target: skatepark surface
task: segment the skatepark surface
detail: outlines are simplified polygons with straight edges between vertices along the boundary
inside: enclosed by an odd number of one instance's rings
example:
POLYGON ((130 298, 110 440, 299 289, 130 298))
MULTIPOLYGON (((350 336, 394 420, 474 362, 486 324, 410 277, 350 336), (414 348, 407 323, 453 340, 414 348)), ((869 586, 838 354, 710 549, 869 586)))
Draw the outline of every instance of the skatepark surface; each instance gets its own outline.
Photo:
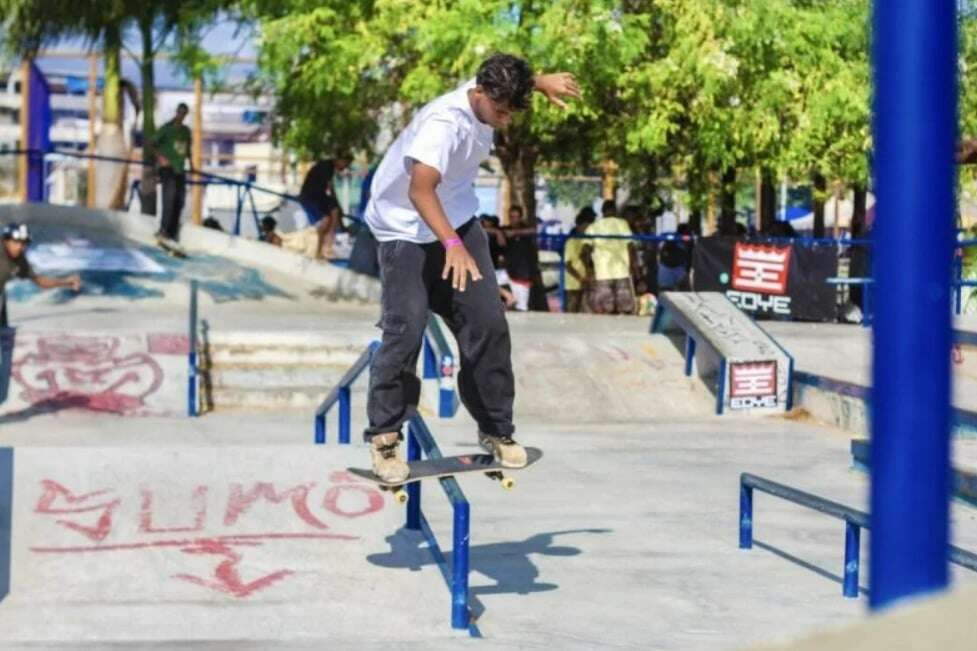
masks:
MULTIPOLYGON (((192 648, 211 649, 324 648, 561 648, 736 649, 784 643, 867 621, 866 597, 842 598, 844 524, 809 509, 758 494, 754 514, 755 549, 738 549, 739 473, 748 471, 866 511, 868 476, 851 468, 850 434, 800 416, 715 416, 712 390, 696 378, 685 378, 679 342, 648 333, 648 318, 518 313, 510 317, 517 384, 516 437, 546 453, 537 466, 517 475, 512 492, 475 474, 458 480, 471 505, 470 605, 479 638, 450 628, 450 592, 423 535, 404 528, 405 508, 344 470, 368 465, 368 451, 357 436, 365 424, 365 376, 352 391, 352 445, 337 445, 332 414, 327 445, 313 446, 312 412, 308 409, 216 410, 196 418, 161 411, 139 416, 60 406, 0 414, 0 445, 15 449, 11 589, 0 605, 0 648, 192 648)), ((9 309, 19 342, 71 333, 186 333, 189 278, 212 284, 201 288, 200 315, 214 334, 256 338, 325 337, 359 349, 376 336, 377 306, 367 294, 351 296, 316 270, 298 273, 277 263, 191 249, 187 262, 167 258, 138 234, 75 227, 70 232, 97 247, 138 250, 164 272, 83 271, 87 288, 79 295, 14 288, 9 309)), ((777 324, 769 329, 798 360, 798 366, 852 380, 868 378, 868 332, 856 327, 777 324)), ((424 415, 445 455, 475 450, 475 425, 462 409, 452 420, 424 415)), ((423 484, 423 512, 451 562, 451 507, 436 481, 423 484)), ((954 545, 977 550, 977 510, 957 502, 952 507, 954 545)), ((977 574, 952 566, 956 586, 974 590, 977 574)), ((69 236, 52 221, 37 242, 62 243, 69 236)), ((863 532, 861 586, 867 586, 869 532, 863 532)), ((960 441, 957 459, 973 459, 973 447, 960 441)))

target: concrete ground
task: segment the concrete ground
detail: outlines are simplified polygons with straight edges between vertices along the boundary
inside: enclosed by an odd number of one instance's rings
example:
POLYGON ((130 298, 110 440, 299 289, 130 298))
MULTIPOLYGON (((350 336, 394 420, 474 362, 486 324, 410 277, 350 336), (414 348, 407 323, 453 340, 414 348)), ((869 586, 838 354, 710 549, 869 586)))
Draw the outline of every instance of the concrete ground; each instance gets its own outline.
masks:
MULTIPOLYGON (((71 410, 0 421, 0 444, 16 448, 12 593, 0 604, 0 648, 372 648, 447 648, 463 644, 488 648, 628 648, 718 650, 789 641, 865 619, 866 600, 841 598, 843 523, 763 494, 756 497, 754 550, 738 550, 738 476, 746 470, 865 510, 868 477, 850 468, 849 434, 787 417, 713 416, 710 389, 681 375, 681 355, 671 340, 647 334, 648 319, 532 314, 511 317, 517 388, 517 436, 546 453, 539 465, 518 475, 512 493, 477 475, 459 480, 471 504, 471 603, 482 640, 449 629, 449 591, 421 536, 403 529, 404 508, 343 471, 369 462, 363 445, 313 447, 310 412, 214 412, 197 419, 162 417, 130 418, 71 410)), ((94 291, 77 296, 28 294, 11 304, 12 320, 24 330, 186 330, 186 280, 195 275, 215 282, 202 300, 201 315, 217 330, 229 332, 331 332, 361 340, 377 318, 376 305, 338 302, 305 279, 276 270, 199 257, 186 262, 167 260, 167 278, 129 278, 135 293, 120 292, 110 277, 89 276, 94 291)), ((836 330, 796 332, 787 346, 801 362, 841 373, 840 380, 867 376, 856 329, 836 330), (856 349, 837 345, 845 335, 856 349)), ((455 420, 428 419, 445 454, 473 450, 474 425, 462 412, 455 420)), ((451 510, 437 482, 423 485, 424 511, 450 560, 451 510)), ((977 510, 953 505, 954 543, 977 550, 977 510)), ((364 428, 363 390, 353 395, 354 433, 364 428)), ((863 535, 862 586, 868 585, 867 535, 863 535)), ((953 569, 956 583, 973 586, 976 575, 953 569)))

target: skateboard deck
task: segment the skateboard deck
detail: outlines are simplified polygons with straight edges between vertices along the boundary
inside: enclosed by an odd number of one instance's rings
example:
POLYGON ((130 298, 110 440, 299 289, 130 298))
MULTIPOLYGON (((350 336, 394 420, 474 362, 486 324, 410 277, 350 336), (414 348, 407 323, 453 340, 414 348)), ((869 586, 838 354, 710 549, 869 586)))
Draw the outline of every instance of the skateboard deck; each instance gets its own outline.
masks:
POLYGON ((504 488, 511 489, 515 483, 511 477, 507 477, 505 473, 523 470, 540 460, 543 454, 539 448, 527 447, 527 464, 521 468, 511 468, 503 466, 491 454, 483 453, 449 456, 438 459, 426 459, 409 462, 410 474, 405 481, 397 483, 385 482, 376 477, 371 469, 355 468, 351 467, 346 469, 351 473, 374 483, 383 489, 394 492, 398 501, 406 502, 406 494, 402 489, 404 485, 415 482, 475 472, 481 472, 493 479, 499 480, 504 488))
POLYGON ((187 258, 188 256, 186 252, 175 242, 166 238, 158 237, 156 241, 162 250, 173 256, 180 258, 187 258))

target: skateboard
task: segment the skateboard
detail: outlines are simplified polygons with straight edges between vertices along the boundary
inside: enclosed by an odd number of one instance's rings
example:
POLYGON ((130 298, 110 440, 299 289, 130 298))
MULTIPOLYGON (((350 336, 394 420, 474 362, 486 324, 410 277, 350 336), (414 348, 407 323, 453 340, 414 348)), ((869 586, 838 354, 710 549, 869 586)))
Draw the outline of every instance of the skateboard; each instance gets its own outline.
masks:
POLYGON ((410 474, 405 481, 398 483, 383 482, 369 469, 347 467, 348 471, 377 485, 383 490, 392 492, 396 501, 402 504, 408 499, 404 486, 411 483, 428 479, 434 479, 474 472, 481 472, 491 479, 499 481, 504 489, 513 489, 516 481, 504 472, 522 470, 539 461, 543 454, 539 448, 526 447, 527 464, 521 468, 510 468, 502 466, 492 454, 482 453, 443 457, 439 459, 427 459, 409 462, 410 474))
POLYGON ((162 237, 157 237, 156 240, 161 249, 172 256, 184 259, 188 257, 186 251, 179 246, 179 244, 172 240, 162 237))

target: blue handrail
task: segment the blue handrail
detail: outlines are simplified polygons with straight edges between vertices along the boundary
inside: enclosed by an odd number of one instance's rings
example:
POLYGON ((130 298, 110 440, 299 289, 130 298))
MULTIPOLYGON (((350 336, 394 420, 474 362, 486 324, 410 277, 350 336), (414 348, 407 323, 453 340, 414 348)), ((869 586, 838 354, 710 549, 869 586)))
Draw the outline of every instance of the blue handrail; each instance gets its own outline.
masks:
POLYGON ((13 494, 14 447, 2 447, 0 451, 0 602, 9 593, 11 570, 13 494))
POLYGON ((428 323, 423 340, 423 378, 428 379, 437 379, 439 383, 439 400, 438 413, 440 418, 451 418, 457 413, 458 401, 455 380, 457 368, 452 351, 449 345, 438 318, 435 314, 429 313, 428 323))
POLYGON ((188 328, 188 417, 195 417, 199 415, 198 400, 198 380, 197 347, 198 307, 198 283, 197 279, 191 279, 190 286, 189 321, 188 328))
MULTIPOLYGON (((449 585, 451 592, 451 626, 456 629, 470 629, 473 634, 478 634, 469 607, 469 565, 470 505, 455 477, 442 477, 439 482, 453 508, 453 535, 452 564, 449 585)), ((422 451, 430 459, 444 458, 421 415, 414 415, 409 422, 408 433, 408 461, 420 460, 422 451)), ((445 565, 437 540, 421 509, 421 482, 413 482, 408 485, 408 507, 406 527, 410 529, 421 530, 431 547, 436 559, 440 556, 439 565, 445 565)))
MULTIPOLYGON (((858 584, 860 564, 860 529, 870 527, 870 519, 868 514, 850 507, 750 473, 741 473, 740 481, 739 548, 744 549, 751 549, 753 545, 754 516, 753 511, 753 491, 758 490, 765 493, 845 521, 846 525, 846 536, 844 566, 843 595, 848 598, 858 597, 858 584)), ((948 558, 950 562, 977 572, 977 555, 951 545, 948 548, 948 558)))
POLYGON ((339 382, 319 405, 315 412, 314 421, 314 443, 323 445, 326 441, 326 415, 335 403, 339 402, 339 444, 350 444, 351 410, 351 397, 350 386, 369 366, 376 351, 380 345, 380 341, 372 341, 352 366, 347 371, 339 382))

